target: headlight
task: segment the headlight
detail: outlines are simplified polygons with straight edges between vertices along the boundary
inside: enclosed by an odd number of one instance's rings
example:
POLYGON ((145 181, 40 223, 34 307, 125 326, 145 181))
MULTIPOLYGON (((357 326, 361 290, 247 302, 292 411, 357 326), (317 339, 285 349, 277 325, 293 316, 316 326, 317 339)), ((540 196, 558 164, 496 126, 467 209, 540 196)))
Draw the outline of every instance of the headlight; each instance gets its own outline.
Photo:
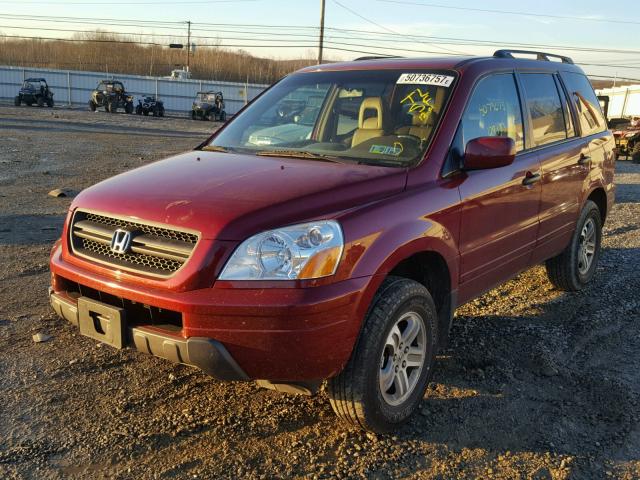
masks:
POLYGON ((260 233, 244 241, 235 251, 224 268, 219 278, 223 280, 282 280, 319 278, 334 275, 343 251, 343 236, 338 222, 331 220, 296 225, 260 233))

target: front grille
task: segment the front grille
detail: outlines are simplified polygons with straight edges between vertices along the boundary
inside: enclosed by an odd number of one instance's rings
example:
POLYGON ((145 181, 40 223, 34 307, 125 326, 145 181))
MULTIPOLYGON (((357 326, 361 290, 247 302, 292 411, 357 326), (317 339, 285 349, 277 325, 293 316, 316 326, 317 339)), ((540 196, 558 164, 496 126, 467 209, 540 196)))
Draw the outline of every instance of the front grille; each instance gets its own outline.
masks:
POLYGON ((82 211, 77 211, 74 216, 70 232, 71 247, 74 254, 122 269, 158 276, 169 276, 176 272, 189 258, 198 240, 198 234, 139 222, 82 211), (111 243, 114 232, 119 229, 125 230, 131 233, 131 244, 125 252, 119 253, 111 250, 111 243))

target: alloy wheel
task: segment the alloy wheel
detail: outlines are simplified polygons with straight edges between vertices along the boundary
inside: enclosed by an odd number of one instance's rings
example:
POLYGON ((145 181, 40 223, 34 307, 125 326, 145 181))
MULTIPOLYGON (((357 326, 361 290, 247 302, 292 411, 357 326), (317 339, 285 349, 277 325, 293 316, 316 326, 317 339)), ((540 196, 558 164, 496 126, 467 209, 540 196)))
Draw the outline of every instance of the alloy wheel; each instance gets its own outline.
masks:
POLYGON ((388 334, 382 353, 379 374, 379 385, 382 396, 386 403, 392 406, 397 406, 403 403, 413 392, 419 382, 426 356, 426 330, 423 318, 418 313, 411 311, 403 314, 396 322, 388 334))
POLYGON ((581 275, 584 275, 588 272, 592 265, 596 250, 596 228, 595 223, 592 218, 588 218, 582 228, 579 241, 578 250, 578 269, 581 275))

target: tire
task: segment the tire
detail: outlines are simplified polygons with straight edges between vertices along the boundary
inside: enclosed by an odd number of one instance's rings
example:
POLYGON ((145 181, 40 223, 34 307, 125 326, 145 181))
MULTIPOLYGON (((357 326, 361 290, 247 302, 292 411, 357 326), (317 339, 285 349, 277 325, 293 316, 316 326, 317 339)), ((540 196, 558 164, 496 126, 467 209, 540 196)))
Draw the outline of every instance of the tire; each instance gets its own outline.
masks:
POLYGON ((88 103, 90 111, 95 112, 97 108, 97 105, 91 99, 88 103))
POLYGON ((583 207, 574 232, 569 244, 562 253, 546 261, 546 270, 550 281, 557 288, 564 291, 577 291, 583 288, 592 278, 595 273, 600 255, 602 230, 602 222, 599 208, 593 201, 588 200, 583 207), (592 251, 591 256, 587 253, 583 253, 587 247, 592 251), (593 228, 593 236, 589 233, 591 229, 588 224, 593 228), (590 243, 585 243, 585 237, 587 242, 591 239, 590 243))
POLYGON ((19 95, 14 98, 14 105, 16 106, 20 106, 21 104, 21 98, 19 95))
POLYGON ((148 116, 149 114, 149 110, 143 110, 143 114, 144 116, 148 116))
POLYGON ((53 108, 54 104, 54 100, 52 98, 50 99, 45 103, 47 103, 47 107, 49 108, 53 108))
POLYGON ((226 120, 226 113, 227 112, 223 111, 221 112, 219 117, 221 122, 225 122, 226 120))
POLYGON ((192 120, 196 120, 196 115, 195 111, 192 111, 191 114, 191 118, 192 120))
POLYGON ((142 108, 139 104, 136 108, 136 114, 138 115, 142 115, 142 108))
POLYGON ((631 156, 632 163, 636 164, 640 164, 640 142, 638 142, 634 147, 631 156))
POLYGON ((38 97, 36 101, 38 107, 43 107, 45 104, 45 102, 43 98, 42 97, 38 97))
POLYGON ((431 295, 424 286, 412 280, 396 277, 388 277, 380 287, 372 302, 350 359, 342 372, 329 380, 327 389, 331 404, 336 414, 345 422, 365 430, 381 433, 390 432, 409 419, 420 403, 432 374, 437 344, 437 312, 431 295), (423 329, 418 331, 410 346, 422 350, 421 366, 405 367, 408 346, 400 343, 411 325, 419 325, 423 329), (399 378, 404 378, 408 387, 405 393, 397 387, 399 378), (392 381, 384 392, 381 385, 384 376, 392 381), (395 375, 399 371, 404 371, 407 375, 395 375), (400 358, 392 357, 393 352, 400 358))
POLYGON ((126 114, 132 114, 134 110, 134 107, 132 103, 126 103, 124 108, 126 114))
POLYGON ((165 112, 164 107, 162 107, 159 112, 159 116, 162 117, 164 117, 165 112))
POLYGON ((27 101, 25 102, 27 106, 31 107, 33 104, 33 102, 31 101, 27 101))

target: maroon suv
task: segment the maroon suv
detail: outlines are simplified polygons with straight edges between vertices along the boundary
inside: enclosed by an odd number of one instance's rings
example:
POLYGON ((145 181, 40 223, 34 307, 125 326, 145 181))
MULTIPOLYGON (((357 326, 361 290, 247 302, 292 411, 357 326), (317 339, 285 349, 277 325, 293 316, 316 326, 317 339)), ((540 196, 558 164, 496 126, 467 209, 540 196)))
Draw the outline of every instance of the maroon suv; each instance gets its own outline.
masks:
POLYGON ((82 192, 70 207, 62 237, 51 253, 52 287, 50 297, 54 309, 86 335, 119 348, 127 346, 180 363, 192 365, 221 380, 257 380, 260 385, 282 391, 313 393, 324 380, 334 409, 341 418, 362 428, 385 433, 407 419, 421 402, 434 367, 434 357, 446 342, 455 308, 530 267, 545 261, 550 281, 562 290, 580 290, 594 275, 600 251, 602 226, 613 202, 614 143, 589 80, 570 59, 536 52, 533 59, 514 58, 524 52, 502 50, 487 58, 445 59, 371 59, 305 68, 277 82, 198 148, 108 179, 82 192))

